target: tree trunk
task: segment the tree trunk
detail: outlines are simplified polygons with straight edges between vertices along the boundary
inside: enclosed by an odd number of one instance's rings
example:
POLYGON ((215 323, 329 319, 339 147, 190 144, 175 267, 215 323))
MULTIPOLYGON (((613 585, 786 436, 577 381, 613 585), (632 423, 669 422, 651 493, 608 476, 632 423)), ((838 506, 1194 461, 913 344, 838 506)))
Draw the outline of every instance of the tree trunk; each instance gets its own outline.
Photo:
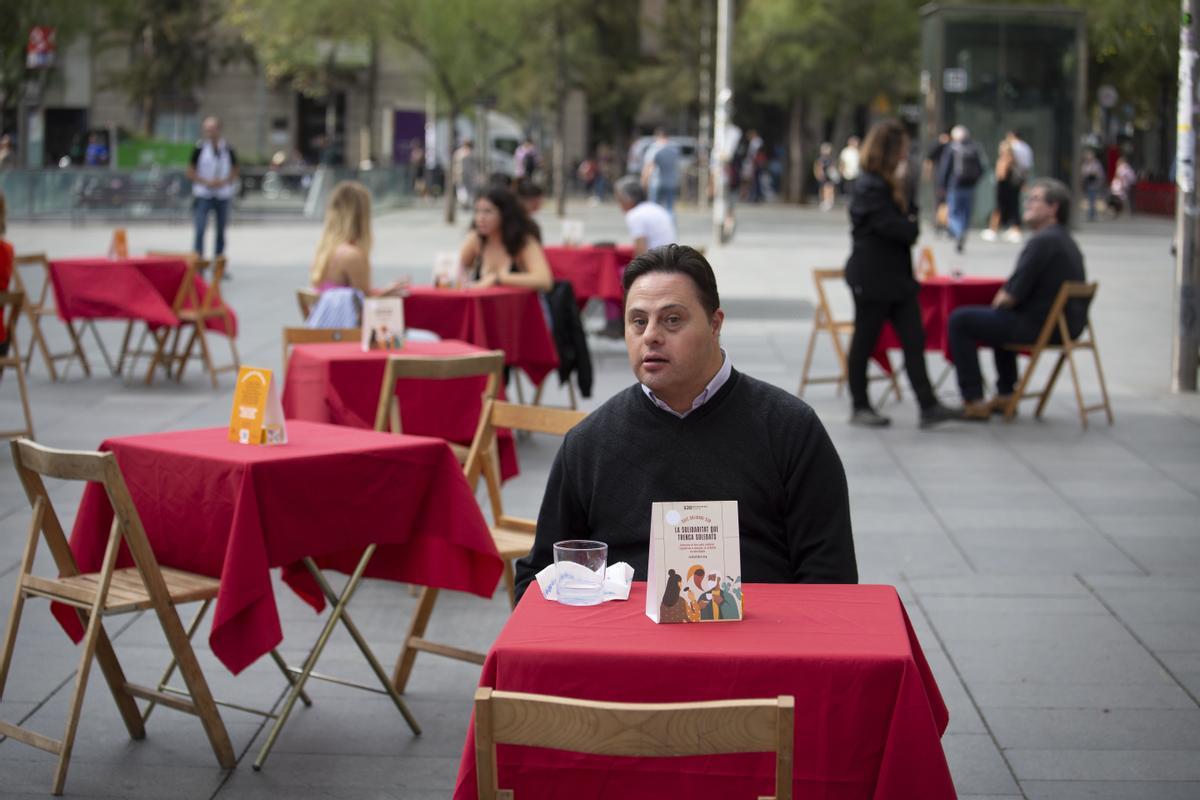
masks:
POLYGON ((788 129, 788 177, 786 189, 786 198, 788 202, 804 204, 805 200, 803 191, 808 167, 804 149, 804 128, 806 105, 804 98, 798 96, 791 99, 788 129))
MULTIPOLYGON (((142 132, 148 138, 153 135, 157 110, 156 97, 157 90, 155 86, 144 87, 145 94, 142 98, 142 132)), ((142 30, 142 46, 143 58, 149 63, 153 63, 155 56, 155 46, 152 26, 148 24, 142 30)))
POLYGON ((554 112, 553 153, 552 161, 553 167, 553 189, 555 200, 556 215, 561 218, 566 216, 566 157, 565 138, 567 94, 566 31, 561 4, 555 6, 555 41, 557 65, 554 88, 555 105, 554 112))
POLYGON ((365 137, 367 144, 366 152, 360 153, 360 162, 368 159, 374 164, 374 154, 377 144, 375 140, 375 126, 377 102, 379 62, 378 53, 378 40, 377 36, 372 36, 369 45, 369 62, 367 75, 366 98, 364 120, 365 137))
POLYGON ((458 145, 457 138, 457 119, 461 112, 460 104, 453 100, 448 109, 449 117, 448 132, 447 136, 449 157, 443 167, 443 190, 445 206, 444 216, 445 222, 449 225, 455 224, 457 206, 457 202, 453 180, 453 157, 458 145))
POLYGON ((837 158, 848 137, 852 132, 854 104, 842 97, 837 102, 834 120, 834 127, 832 136, 830 140, 833 146, 834 157, 837 158))

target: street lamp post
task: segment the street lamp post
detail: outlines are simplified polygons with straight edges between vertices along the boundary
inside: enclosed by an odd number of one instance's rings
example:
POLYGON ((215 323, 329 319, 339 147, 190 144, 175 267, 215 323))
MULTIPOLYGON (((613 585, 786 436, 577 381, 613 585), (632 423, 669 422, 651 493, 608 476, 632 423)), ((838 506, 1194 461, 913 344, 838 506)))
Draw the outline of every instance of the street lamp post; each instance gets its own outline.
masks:
POLYGON ((1196 202, 1196 167, 1195 100, 1197 68, 1195 0, 1181 0, 1180 52, 1177 121, 1176 179, 1177 187, 1176 234, 1176 299, 1174 305, 1174 328, 1172 360, 1173 373, 1171 386, 1173 392, 1196 392, 1198 360, 1200 356, 1200 324, 1197 292, 1200 282, 1196 245, 1198 212, 1196 202))
POLYGON ((712 215, 715 244, 723 243, 728 235, 726 228, 726 212, 728 200, 724 161, 728 155, 728 134, 729 112, 732 99, 730 53, 733 13, 733 0, 718 0, 716 40, 717 44, 715 85, 716 91, 714 112, 713 151, 716 155, 713 171, 713 204, 712 215))

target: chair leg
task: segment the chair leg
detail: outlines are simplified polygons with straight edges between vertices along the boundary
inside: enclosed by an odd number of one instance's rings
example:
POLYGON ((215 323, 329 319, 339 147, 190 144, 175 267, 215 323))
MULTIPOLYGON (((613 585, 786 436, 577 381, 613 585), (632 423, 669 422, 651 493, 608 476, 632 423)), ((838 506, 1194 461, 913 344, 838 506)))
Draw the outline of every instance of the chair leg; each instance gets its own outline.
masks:
POLYGON ((118 357, 116 369, 118 375, 123 375, 124 365, 129 352, 129 345, 134 325, 134 323, 131 319, 127 324, 122 340, 121 348, 118 357))
MULTIPOLYGON (((211 604, 213 600, 209 599, 202 602, 199 609, 190 622, 185 632, 189 642, 193 639, 194 635, 211 604)), ((156 689, 161 692, 167 686, 177 666, 177 661, 173 655, 159 680, 156 689)), ((157 705, 156 701, 149 701, 142 715, 142 720, 146 722, 157 705)))
POLYGON ((166 348, 171 332, 165 328, 150 332, 156 344, 144 381, 145 385, 150 385, 153 381, 156 370, 160 365, 164 365, 169 377, 170 369, 170 363, 166 348))
POLYGON ((808 383, 812 359, 815 348, 816 340, 817 336, 820 331, 819 322, 815 320, 813 329, 810 335, 807 347, 798 390, 797 396, 802 397, 808 383))
POLYGON ((1090 330, 1090 348, 1093 352, 1103 406, 1109 426, 1114 423, 1114 419, 1110 403, 1097 346, 1094 330, 1090 330))
POLYGON ((95 658, 108 684, 124 723, 132 739, 137 740, 145 739, 145 730, 143 721, 135 700, 126 690, 127 680, 106 632, 102 627, 97 638, 95 658))
MULTIPOLYGON (((80 338, 71 321, 66 321, 65 325, 72 343, 73 351, 73 355, 78 358, 85 375, 91 377, 91 368, 84 352, 80 338)), ((68 356, 64 370, 64 378, 67 369, 70 364, 70 356, 68 356)))
POLYGON ((52 794, 57 796, 62 794, 86 689, 91 666, 96 651, 97 641, 102 630, 102 616, 98 613, 87 614, 88 622, 75 680, 75 688, 68 709, 63 737, 60 744, 59 759, 52 783, 52 794))
POLYGON ((1041 394, 1038 404, 1035 410, 1035 418, 1040 419, 1061 371, 1062 366, 1068 355, 1066 350, 1062 350, 1059 354, 1054 366, 1041 394))
POLYGON ((836 396, 840 397, 848 378, 848 358, 840 336, 835 329, 831 328, 829 331, 839 366, 840 373, 836 388, 836 396))
POLYGON ((196 716, 200 719, 218 762, 224 769, 232 769, 236 764, 236 759, 229 736, 192 648, 174 606, 155 607, 157 615, 192 701, 196 716))
POLYGON ((41 352, 49 373, 52 382, 57 382, 58 376, 53 357, 40 326, 40 321, 35 311, 30 311, 28 316, 32 333, 32 337, 26 358, 26 372, 28 373, 31 368, 33 351, 35 344, 41 352))
POLYGON ((423 586, 415 612, 393 671, 392 683, 398 693, 404 692, 413 668, 418 651, 410 646, 410 641, 415 638, 423 638, 439 593, 437 588, 423 586))
POLYGON ((1005 410, 1004 417, 1005 421, 1011 421, 1015 416, 1020 401, 1026 394, 1026 390, 1035 370, 1036 364, 1040 355, 1040 351, 1036 351, 1031 354, 1029 363, 1021 376, 1019 381, 1005 410))
MULTIPOLYGON (((193 336, 199 340, 202 359, 202 362, 210 377, 212 388, 215 390, 219 388, 216 368, 212 360, 212 355, 207 343, 207 338, 204 331, 204 323, 202 320, 196 323, 193 336)), ((182 378, 182 365, 179 374, 182 378)))
POLYGON ((505 584, 511 608, 515 608, 516 603, 515 592, 515 574, 511 559, 506 559, 504 565, 502 576, 505 584))
MULTIPOLYGON (((25 422, 25 429, 24 434, 31 439, 35 439, 31 413, 29 404, 26 377, 24 371, 20 365, 18 356, 18 362, 15 370, 25 422)), ((15 335, 11 344, 14 351, 19 354, 15 335)))
POLYGON ((1074 390, 1082 428, 1086 431, 1088 427, 1087 411, 1083 398, 1077 369, 1073 357, 1073 348, 1064 348, 1063 354, 1059 357, 1065 356, 1068 363, 1073 381, 1074 390))
MULTIPOLYGON (((177 368, 175 372, 175 379, 178 383, 182 381, 183 374, 190 359, 196 340, 196 331, 193 329, 181 354, 172 357, 174 361, 177 361, 177 368)), ((176 347, 173 352, 179 352, 176 347)))

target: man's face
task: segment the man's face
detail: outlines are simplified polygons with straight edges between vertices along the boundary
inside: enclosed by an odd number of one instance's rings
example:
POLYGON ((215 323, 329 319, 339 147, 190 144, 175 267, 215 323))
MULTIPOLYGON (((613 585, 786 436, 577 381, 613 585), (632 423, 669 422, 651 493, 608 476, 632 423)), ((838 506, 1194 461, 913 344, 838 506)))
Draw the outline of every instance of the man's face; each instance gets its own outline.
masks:
POLYGON ((1047 204, 1045 196, 1045 189, 1036 187, 1026 194, 1024 207, 1023 220, 1032 230, 1037 231, 1055 222, 1058 209, 1058 204, 1047 204))
POLYGON ((631 366, 638 380, 653 391, 657 397, 677 410, 686 410, 721 366, 719 335, 724 315, 720 308, 710 317, 701 305, 697 287, 688 275, 680 273, 648 272, 635 280, 626 299, 625 338, 631 366))
POLYGON ((203 136, 213 142, 219 141, 221 131, 220 124, 214 119, 208 118, 203 123, 203 136))

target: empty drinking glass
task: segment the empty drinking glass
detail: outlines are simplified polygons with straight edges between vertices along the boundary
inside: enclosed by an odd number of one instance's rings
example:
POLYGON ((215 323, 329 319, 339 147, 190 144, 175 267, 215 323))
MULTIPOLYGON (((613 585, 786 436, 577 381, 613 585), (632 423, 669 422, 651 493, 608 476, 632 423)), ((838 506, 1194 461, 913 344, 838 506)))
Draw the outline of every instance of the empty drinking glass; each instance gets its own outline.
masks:
POLYGON ((558 602, 570 605, 584 606, 597 604, 603 601, 603 580, 606 567, 608 547, 606 543, 588 540, 568 540, 553 544, 558 602))

